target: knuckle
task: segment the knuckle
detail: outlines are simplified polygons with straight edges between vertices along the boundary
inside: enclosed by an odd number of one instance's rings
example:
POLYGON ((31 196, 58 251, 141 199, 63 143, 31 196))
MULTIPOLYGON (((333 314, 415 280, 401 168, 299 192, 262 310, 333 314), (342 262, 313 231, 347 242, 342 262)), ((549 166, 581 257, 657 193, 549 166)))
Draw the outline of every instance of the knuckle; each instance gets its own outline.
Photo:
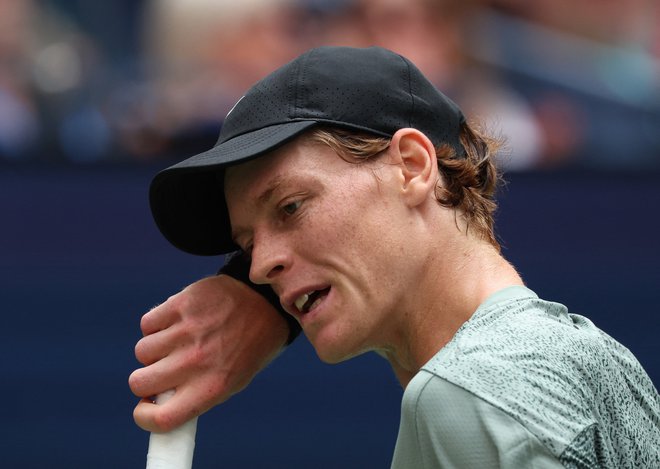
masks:
POLYGON ((129 376, 128 383, 130 388, 132 392, 138 396, 142 397, 140 391, 143 386, 143 380, 141 375, 140 370, 136 370, 129 376))
POLYGON ((146 313, 141 317, 140 324, 140 328, 144 336, 145 335, 146 335, 150 329, 149 327, 151 322, 151 314, 150 316, 151 311, 146 313))
POLYGON ((156 319, 162 305, 157 305, 143 315, 140 320, 140 327, 143 335, 147 335, 154 332, 156 319))
POLYGON ((133 418, 136 424, 141 428, 148 431, 152 429, 151 428, 148 424, 148 422, 145 418, 143 414, 144 414, 141 408, 141 404, 139 404, 134 408, 133 413, 133 418))
POLYGON ((164 432, 168 432, 174 429, 178 424, 170 413, 163 409, 158 409, 160 410, 156 411, 153 417, 153 423, 158 430, 164 432))
POLYGON ((140 363, 145 364, 145 358, 146 353, 145 348, 146 348, 145 344, 143 340, 141 340, 136 343, 134 350, 134 353, 136 358, 140 363))
POLYGON ((204 347, 198 344, 193 344, 189 349, 186 354, 185 358, 185 362, 188 367, 199 370, 207 367, 209 360, 209 355, 204 347))
POLYGON ((180 292, 168 298, 167 303, 170 308, 175 311, 186 311, 190 306, 191 302, 194 298, 195 295, 191 294, 190 289, 185 289, 180 292))
POLYGON ((208 396, 208 400, 212 402, 224 401, 228 398, 231 393, 228 381, 222 377, 216 376, 215 378, 210 380, 207 384, 208 396))
POLYGON ((240 392, 243 388, 236 386, 231 386, 229 381, 226 380, 218 382, 217 386, 214 390, 213 397, 215 402, 225 402, 234 395, 240 392))
POLYGON ((156 361, 158 357, 156 355, 156 350, 154 341, 144 338, 136 343, 134 351, 136 359, 143 365, 146 366, 150 365, 156 361))

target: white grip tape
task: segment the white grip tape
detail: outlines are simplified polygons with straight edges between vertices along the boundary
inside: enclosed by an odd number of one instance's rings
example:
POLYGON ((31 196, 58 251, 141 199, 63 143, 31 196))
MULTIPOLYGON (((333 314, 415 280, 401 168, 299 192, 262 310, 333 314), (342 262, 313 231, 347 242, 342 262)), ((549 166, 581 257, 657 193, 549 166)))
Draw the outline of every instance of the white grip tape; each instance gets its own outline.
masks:
MULTIPOLYGON (((152 432, 150 436, 147 460, 146 469, 191 469, 195 443, 195 439, 197 423, 197 416, 181 426, 167 433, 158 433, 152 432)), ((174 395, 175 391, 171 390, 157 396, 156 400, 156 404, 162 404, 174 395)))

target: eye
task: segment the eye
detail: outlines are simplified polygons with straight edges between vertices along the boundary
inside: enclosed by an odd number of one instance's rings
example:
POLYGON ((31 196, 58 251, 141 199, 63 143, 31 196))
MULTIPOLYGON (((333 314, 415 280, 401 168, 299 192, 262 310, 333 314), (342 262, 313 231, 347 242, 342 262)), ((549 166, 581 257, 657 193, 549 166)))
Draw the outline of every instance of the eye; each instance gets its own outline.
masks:
POLYGON ((288 215, 292 215, 299 209, 303 202, 299 200, 297 201, 290 202, 282 206, 282 211, 286 213, 288 215))
POLYGON ((234 240, 235 244, 238 245, 239 248, 244 259, 249 261, 250 257, 251 257, 252 247, 252 241, 244 243, 234 240))
POLYGON ((245 255, 247 259, 251 261, 253 247, 251 243, 250 244, 246 246, 243 250, 245 255))

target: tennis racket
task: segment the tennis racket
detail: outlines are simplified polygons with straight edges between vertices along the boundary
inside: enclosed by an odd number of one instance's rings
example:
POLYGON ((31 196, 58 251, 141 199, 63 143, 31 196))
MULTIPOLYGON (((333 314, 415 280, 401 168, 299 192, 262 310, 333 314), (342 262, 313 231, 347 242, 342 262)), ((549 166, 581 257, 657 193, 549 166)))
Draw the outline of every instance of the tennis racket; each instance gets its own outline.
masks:
MULTIPOLYGON (((153 432, 150 434, 149 447, 147 457, 146 469, 191 469, 195 443, 195 439, 197 423, 197 416, 178 428, 166 433, 157 433, 153 432)), ((170 390, 156 396, 156 404, 163 404, 175 394, 175 390, 170 390)))

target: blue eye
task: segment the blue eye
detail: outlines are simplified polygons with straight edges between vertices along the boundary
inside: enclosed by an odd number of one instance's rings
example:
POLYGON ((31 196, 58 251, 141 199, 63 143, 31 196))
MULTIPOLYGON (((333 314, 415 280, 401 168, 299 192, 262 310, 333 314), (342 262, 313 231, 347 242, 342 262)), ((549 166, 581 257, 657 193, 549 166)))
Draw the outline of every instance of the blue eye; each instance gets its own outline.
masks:
POLYGON ((288 215, 293 215, 300 207, 302 203, 301 201, 296 201, 288 203, 282 207, 282 210, 288 215))

